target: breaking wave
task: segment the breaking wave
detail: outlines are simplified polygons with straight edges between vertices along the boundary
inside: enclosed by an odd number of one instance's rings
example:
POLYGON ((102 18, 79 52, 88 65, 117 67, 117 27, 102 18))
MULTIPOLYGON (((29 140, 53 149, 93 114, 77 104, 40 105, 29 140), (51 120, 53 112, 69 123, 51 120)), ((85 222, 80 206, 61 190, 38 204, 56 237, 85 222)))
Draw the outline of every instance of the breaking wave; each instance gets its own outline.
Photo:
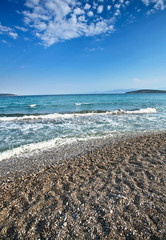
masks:
POLYGON ((73 143, 76 142, 74 143, 81 141, 85 142, 88 140, 97 139, 104 138, 102 137, 97 136, 99 137, 90 136, 92 137, 78 138, 65 138, 67 139, 61 138, 57 138, 46 141, 39 142, 37 143, 33 143, 22 145, 18 147, 4 151, 5 152, 0 153, 0 161, 14 157, 25 157, 32 156, 35 154, 37 154, 42 151, 47 151, 57 147, 73 143))
POLYGON ((33 108, 37 106, 37 104, 33 104, 29 105, 29 107, 33 108))
POLYGON ((40 120, 51 120, 61 118, 65 119, 70 118, 84 116, 84 117, 88 117, 96 115, 111 115, 130 114, 147 114, 156 113, 158 109, 154 108, 144 108, 146 109, 132 110, 123 110, 123 109, 112 111, 104 111, 106 112, 100 111, 82 112, 67 113, 61 114, 63 113, 57 113, 41 115, 32 115, 14 116, 2 116, 0 117, 0 121, 21 121, 40 120))
POLYGON ((92 105, 89 103, 75 103, 76 106, 85 105, 92 105))
POLYGON ((65 141, 63 138, 63 142, 61 138, 55 138, 57 139, 52 139, 50 140, 37 143, 32 143, 20 146, 13 149, 8 150, 4 152, 0 153, 0 161, 4 160, 5 159, 9 159, 9 158, 23 155, 36 153, 41 150, 47 150, 56 146, 58 146, 67 143, 71 143, 75 141, 75 139, 69 139, 65 141))
POLYGON ((157 111, 157 109, 155 108, 144 108, 146 109, 132 110, 116 110, 112 113, 117 114, 141 114, 152 113, 156 113, 157 111))

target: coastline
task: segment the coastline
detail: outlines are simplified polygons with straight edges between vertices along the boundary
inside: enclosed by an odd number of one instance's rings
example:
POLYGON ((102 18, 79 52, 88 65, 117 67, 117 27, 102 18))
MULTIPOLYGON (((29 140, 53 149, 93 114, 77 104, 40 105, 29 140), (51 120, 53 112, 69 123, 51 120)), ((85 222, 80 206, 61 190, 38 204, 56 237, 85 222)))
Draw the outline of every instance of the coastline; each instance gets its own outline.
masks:
POLYGON ((90 146, 88 142, 75 144, 72 149, 70 145, 63 147, 55 152, 49 151, 38 155, 38 158, 32 157, 25 159, 14 159, 0 162, 1 172, 1 199, 0 212, 1 216, 0 225, 0 239, 34 239, 38 238, 43 239, 132 239, 164 239, 166 236, 166 189, 165 185, 166 147, 166 132, 150 133, 139 134, 135 136, 125 136, 113 139, 106 138, 100 141, 92 141, 90 146))
POLYGON ((42 149, 44 150, 35 151, 31 153, 17 155, 0 161, 0 184, 2 180, 3 182, 3 178, 8 178, 12 180, 21 176, 25 176, 30 174, 34 172, 37 172, 49 166, 62 164, 72 160, 78 156, 84 156, 85 154, 95 150, 99 150, 106 146, 113 145, 116 143, 120 142, 120 143, 130 139, 134 139, 138 137, 143 137, 152 136, 158 134, 165 134, 166 132, 164 129, 159 131, 151 131, 139 132, 141 131, 135 132, 130 132, 122 134, 116 136, 110 135, 111 136, 91 138, 83 140, 84 139, 74 141, 70 143, 61 144, 52 148, 48 148, 48 150, 42 149))

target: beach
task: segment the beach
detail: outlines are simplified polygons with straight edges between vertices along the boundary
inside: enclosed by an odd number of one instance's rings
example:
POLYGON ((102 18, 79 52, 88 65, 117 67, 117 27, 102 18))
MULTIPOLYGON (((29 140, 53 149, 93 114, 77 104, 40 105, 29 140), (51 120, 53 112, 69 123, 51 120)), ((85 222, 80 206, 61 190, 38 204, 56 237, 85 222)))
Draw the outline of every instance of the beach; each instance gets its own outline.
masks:
POLYGON ((166 43, 166 0, 142 0, 138 1, 118 0, 27 0, 23 1, 15 0, 0 0, 0 49, 1 54, 0 63, 0 240, 166 240, 166 43))
POLYGON ((112 140, 106 140, 97 144, 84 144, 84 151, 77 151, 76 145, 74 154, 70 154, 71 147, 61 150, 62 158, 56 156, 56 152, 45 152, 40 155, 44 157, 39 165, 39 156, 36 160, 32 158, 7 160, 1 161, 0 166, 1 171, 0 186, 0 239, 113 239, 166 239, 166 189, 165 185, 166 149, 166 132, 138 135, 112 140), (47 161, 43 160, 47 157, 47 161))

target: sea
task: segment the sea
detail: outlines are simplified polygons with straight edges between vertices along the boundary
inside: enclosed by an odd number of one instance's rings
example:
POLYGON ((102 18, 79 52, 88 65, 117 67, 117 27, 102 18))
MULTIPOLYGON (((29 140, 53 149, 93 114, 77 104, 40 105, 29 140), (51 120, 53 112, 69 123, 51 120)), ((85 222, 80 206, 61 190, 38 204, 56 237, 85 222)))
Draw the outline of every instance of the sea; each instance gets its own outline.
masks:
POLYGON ((166 94, 160 94, 115 94, 69 95, 30 96, 20 96, 0 97, 0 161, 14 157, 17 157, 44 151, 50 149, 57 148, 62 145, 75 143, 78 141, 88 141, 92 139, 99 139, 107 137, 114 138, 120 136, 162 131, 166 131, 166 94))

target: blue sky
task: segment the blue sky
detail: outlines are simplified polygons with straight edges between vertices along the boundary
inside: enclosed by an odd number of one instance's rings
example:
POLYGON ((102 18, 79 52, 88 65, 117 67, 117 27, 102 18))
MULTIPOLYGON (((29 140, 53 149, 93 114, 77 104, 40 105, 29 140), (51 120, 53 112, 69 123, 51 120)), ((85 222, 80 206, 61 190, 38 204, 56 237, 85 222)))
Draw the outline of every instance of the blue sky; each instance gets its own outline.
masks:
POLYGON ((106 91, 116 89, 144 88, 161 89, 166 89, 166 0, 78 0, 0 0, 0 93, 15 93, 20 95, 35 94, 55 94, 78 93, 89 93, 99 91, 106 91))

